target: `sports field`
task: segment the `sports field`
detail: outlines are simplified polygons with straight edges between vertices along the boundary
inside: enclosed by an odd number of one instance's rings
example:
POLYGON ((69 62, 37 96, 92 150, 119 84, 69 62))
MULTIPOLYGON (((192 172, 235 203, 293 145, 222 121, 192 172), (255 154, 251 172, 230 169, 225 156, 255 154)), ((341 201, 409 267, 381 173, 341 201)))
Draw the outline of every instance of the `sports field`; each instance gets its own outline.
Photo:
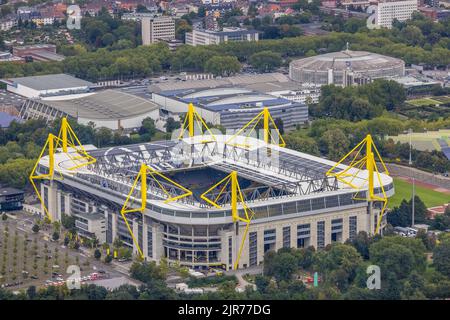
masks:
MULTIPOLYGON (((450 130, 446 129, 442 129, 437 131, 417 132, 413 132, 411 135, 411 142, 414 148, 420 151, 429 151, 436 150, 441 151, 441 146, 450 146, 450 130)), ((397 136, 390 136, 386 138, 393 138, 394 142, 409 143, 410 138, 410 134, 401 134, 397 136)))
MULTIPOLYGON (((416 195, 420 197, 427 207, 431 207, 438 206, 450 202, 450 194, 439 192, 429 188, 424 187, 416 183, 415 187, 415 191, 416 195)), ((410 182, 394 177, 395 195, 389 199, 388 207, 392 208, 396 206, 399 206, 402 200, 405 199, 409 201, 411 199, 412 191, 412 185, 410 182)))
POLYGON ((443 103, 441 101, 430 98, 419 98, 421 99, 417 99, 407 100, 406 103, 410 104, 417 107, 431 105, 439 105, 443 103))

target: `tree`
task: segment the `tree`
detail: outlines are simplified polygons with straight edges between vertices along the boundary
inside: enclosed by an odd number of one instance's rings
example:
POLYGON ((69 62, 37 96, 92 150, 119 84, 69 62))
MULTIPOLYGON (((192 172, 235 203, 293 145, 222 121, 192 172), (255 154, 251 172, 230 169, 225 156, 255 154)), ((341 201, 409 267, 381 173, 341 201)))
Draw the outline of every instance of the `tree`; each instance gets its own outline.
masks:
POLYGON ((96 260, 100 260, 101 256, 101 253, 99 249, 96 249, 94 252, 94 256, 96 260))
POLYGON ((282 63, 282 59, 280 54, 275 52, 269 51, 261 51, 250 56, 249 61, 250 64, 259 71, 262 72, 268 72, 273 70, 274 69, 279 67, 282 63))
POLYGON ((235 56, 215 56, 206 61, 204 68, 206 72, 209 72, 217 76, 229 76, 234 74, 240 71, 241 65, 235 56))
POLYGON ((450 240, 446 240, 441 243, 437 246, 435 248, 433 252, 433 264, 437 270, 448 277, 450 277, 450 240))
POLYGON ((29 299, 32 300, 35 298, 36 294, 36 288, 35 286, 32 286, 28 287, 28 288, 26 292, 29 299))
POLYGON ((32 230, 34 233, 38 233, 40 229, 39 225, 35 224, 34 224, 32 228, 32 230))
POLYGON ((149 117, 148 117, 144 119, 143 119, 141 128, 139 130, 139 134, 142 135, 146 134, 147 135, 152 138, 155 134, 157 130, 156 129, 155 123, 153 119, 149 117))
MULTIPOLYGON (((394 207, 394 209, 388 214, 387 219, 388 223, 395 227, 395 226, 406 227, 411 225, 412 221, 412 198, 408 201, 403 199, 399 207, 394 207)), ((426 206, 419 196, 415 196, 415 223, 422 223, 426 221, 427 210, 426 206)))
POLYGON ((175 32, 176 36, 176 39, 182 40, 184 43, 186 31, 187 32, 191 32, 192 31, 192 27, 187 20, 183 19, 180 19, 176 21, 176 28, 175 32))
POLYGON ((295 257, 288 251, 281 251, 277 253, 270 251, 265 254, 264 260, 264 275, 270 276, 274 276, 278 281, 286 280, 290 280, 293 274, 297 269, 297 261, 295 257))
POLYGON ((181 127, 181 123, 179 121, 175 121, 172 117, 168 117, 166 121, 166 124, 164 125, 167 132, 170 133, 177 129, 179 129, 181 127))
POLYGON ((60 236, 59 232, 55 231, 54 233, 53 231, 52 238, 55 242, 56 241, 59 240, 60 236))
POLYGON ((369 249, 371 262, 380 266, 381 270, 387 271, 388 270, 398 279, 403 279, 409 276, 412 271, 423 272, 426 266, 425 248, 420 239, 407 238, 403 237, 394 236, 392 237, 385 237, 371 245, 369 249))
POLYGON ((327 154, 329 158, 334 159, 339 159, 346 154, 349 148, 350 143, 347 137, 341 129, 330 129, 325 132, 322 137, 319 141, 319 146, 320 150, 323 154, 327 154))
POLYGON ((321 251, 317 254, 315 266, 325 275, 325 280, 335 284, 341 291, 345 291, 353 281, 356 276, 358 268, 360 268, 362 264, 362 260, 360 255, 354 247, 339 243, 334 243, 327 250, 321 251))
POLYGON ((359 253, 365 260, 369 259, 369 248, 372 242, 372 240, 365 231, 360 231, 354 239, 348 242, 359 252, 359 253))
POLYGON ((320 151, 319 150, 318 145, 314 139, 310 137, 298 136, 299 135, 290 134, 284 137, 286 144, 287 148, 306 153, 314 155, 320 155, 320 151))
POLYGON ((34 165, 35 160, 29 159, 18 158, 16 159, 12 159, 8 160, 5 164, 0 164, 0 183, 4 183, 12 186, 18 188, 24 188, 28 181, 28 177, 34 165))
POLYGON ((106 146, 110 144, 112 140, 112 130, 108 128, 104 127, 101 127, 96 130, 95 135, 98 147, 106 146))

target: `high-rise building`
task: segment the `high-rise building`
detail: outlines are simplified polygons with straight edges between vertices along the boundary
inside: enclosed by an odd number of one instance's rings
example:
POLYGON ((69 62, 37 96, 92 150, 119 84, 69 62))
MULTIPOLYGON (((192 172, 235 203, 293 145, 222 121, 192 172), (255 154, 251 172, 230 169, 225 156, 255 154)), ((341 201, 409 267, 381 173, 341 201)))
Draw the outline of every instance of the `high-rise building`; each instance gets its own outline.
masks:
POLYGON ((144 17, 142 20, 142 39, 143 45, 148 45, 157 42, 161 40, 169 41, 175 39, 175 22, 172 17, 162 16, 150 18, 151 17, 144 17))
POLYGON ((391 28, 394 20, 403 21, 407 20, 411 18, 413 12, 418 10, 418 0, 403 0, 401 1, 381 1, 378 3, 377 18, 377 22, 378 26, 387 28, 391 28))

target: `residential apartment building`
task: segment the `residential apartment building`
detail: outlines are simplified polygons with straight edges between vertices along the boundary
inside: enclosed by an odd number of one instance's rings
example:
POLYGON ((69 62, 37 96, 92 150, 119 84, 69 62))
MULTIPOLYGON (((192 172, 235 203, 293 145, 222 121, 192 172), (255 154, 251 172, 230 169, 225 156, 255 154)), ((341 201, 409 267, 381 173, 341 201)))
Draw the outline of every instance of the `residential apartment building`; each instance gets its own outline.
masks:
POLYGON ((17 26, 18 22, 16 18, 11 18, 9 19, 5 19, 1 21, 0 22, 0 31, 7 31, 11 29, 16 26, 17 26))
POLYGON ((142 39, 143 45, 147 45, 158 42, 161 40, 169 41, 175 39, 175 20, 171 17, 163 16, 150 18, 146 17, 142 18, 142 39))
POLYGON ((224 43, 234 41, 259 41, 259 35, 257 31, 252 30, 248 30, 240 28, 225 28, 221 31, 204 30, 195 29, 191 32, 186 32, 186 44, 194 46, 201 45, 206 45, 224 43))
POLYGON ((396 19, 399 21, 403 21, 407 20, 411 18, 413 12, 418 10, 418 0, 391 1, 385 1, 378 3, 377 18, 377 24, 379 27, 392 28, 392 22, 396 19))

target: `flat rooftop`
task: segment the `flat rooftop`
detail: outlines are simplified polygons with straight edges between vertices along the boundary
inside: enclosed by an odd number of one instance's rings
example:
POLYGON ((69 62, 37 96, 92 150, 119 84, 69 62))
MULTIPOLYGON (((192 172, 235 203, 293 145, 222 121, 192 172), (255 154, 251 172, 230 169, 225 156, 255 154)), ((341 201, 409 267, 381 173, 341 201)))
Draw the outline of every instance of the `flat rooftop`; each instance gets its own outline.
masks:
POLYGON ((107 90, 101 91, 85 96, 78 98, 63 100, 38 100, 41 102, 65 113, 74 118, 83 118, 101 120, 125 119, 140 115, 151 111, 159 109, 159 106, 151 101, 132 94, 117 90, 107 90))
POLYGON ((72 76, 67 74, 51 74, 47 75, 35 76, 4 79, 2 81, 6 83, 14 86, 21 85, 38 91, 49 90, 66 89, 84 87, 88 87, 93 86, 93 83, 72 76))
POLYGON ((24 192, 23 190, 15 189, 17 188, 7 187, 3 187, 5 188, 0 188, 0 196, 6 196, 19 194, 23 194, 24 192))
POLYGON ((176 80, 155 84, 149 85, 149 91, 159 93, 159 92, 192 89, 200 89, 213 88, 227 86, 234 86, 243 87, 254 84, 273 83, 287 83, 291 81, 287 76, 281 73, 268 73, 264 74, 246 74, 229 77, 211 79, 182 81, 183 80, 176 80))
POLYGON ((192 103, 197 106, 214 112, 219 112, 236 109, 255 108, 259 108, 263 106, 268 107, 293 104, 293 102, 287 99, 274 97, 274 96, 244 88, 234 87, 222 87, 218 88, 174 90, 172 91, 166 91, 158 93, 159 95, 177 100, 186 103, 192 103))

